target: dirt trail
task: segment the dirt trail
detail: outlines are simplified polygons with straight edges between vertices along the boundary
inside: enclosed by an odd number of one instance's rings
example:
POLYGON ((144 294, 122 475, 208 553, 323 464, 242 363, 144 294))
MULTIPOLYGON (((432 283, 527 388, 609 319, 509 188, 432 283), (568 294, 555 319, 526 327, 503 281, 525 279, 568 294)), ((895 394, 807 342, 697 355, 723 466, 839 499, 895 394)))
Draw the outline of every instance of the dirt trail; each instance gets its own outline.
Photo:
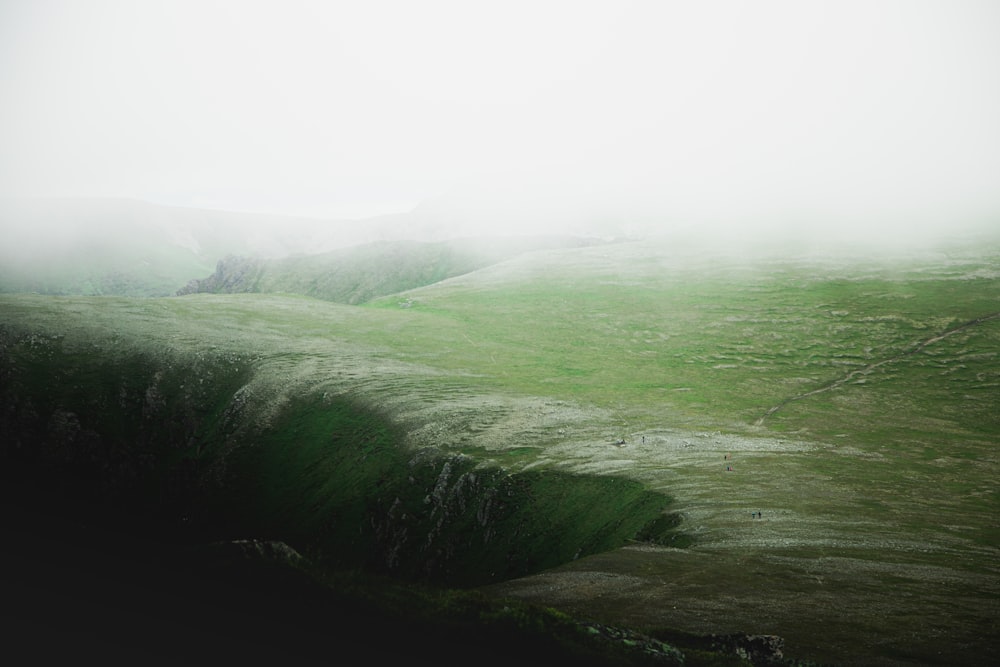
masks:
POLYGON ((952 335, 994 319, 1000 318, 1000 312, 994 312, 974 319, 918 342, 908 349, 896 355, 868 365, 860 369, 854 370, 842 377, 810 391, 790 397, 771 407, 760 417, 756 420, 755 425, 762 425, 764 421, 789 403, 832 390, 850 381, 860 375, 866 375, 879 367, 893 363, 905 357, 913 355, 942 340, 952 335))

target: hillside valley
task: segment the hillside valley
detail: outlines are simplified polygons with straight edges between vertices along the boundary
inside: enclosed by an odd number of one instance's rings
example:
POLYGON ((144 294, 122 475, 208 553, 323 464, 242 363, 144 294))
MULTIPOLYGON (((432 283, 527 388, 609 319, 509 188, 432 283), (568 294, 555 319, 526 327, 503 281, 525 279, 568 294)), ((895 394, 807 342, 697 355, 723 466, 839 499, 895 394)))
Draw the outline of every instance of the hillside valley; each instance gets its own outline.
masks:
MULTIPOLYGON (((401 608, 398 589, 366 580, 406 583, 401 590, 458 591, 482 597, 444 599, 466 619, 494 617, 488 602, 559 612, 519 627, 545 627, 540 637, 573 637, 533 655, 586 644, 559 624, 570 616, 600 628, 632 628, 656 639, 657 664, 740 664, 737 652, 719 653, 707 636, 779 636, 787 659, 839 665, 984 664, 997 656, 1000 526, 997 521, 996 445, 1000 434, 1000 242, 986 237, 935 248, 866 253, 816 249, 747 253, 745 247, 692 248, 665 239, 610 243, 551 243, 511 252, 498 247, 466 266, 434 245, 420 246, 456 270, 392 283, 408 270, 392 253, 336 251, 345 273, 322 284, 327 272, 303 258, 260 263, 256 281, 164 298, 0 294, 0 415, 7 500, 23 510, 18 530, 31 559, 8 554, 8 571, 30 571, 29 580, 75 581, 74 569, 52 553, 68 551, 84 573, 97 561, 86 536, 120 536, 152 568, 188 549, 222 548, 226 573, 252 569, 254 581, 271 581, 267 562, 328 582, 357 609, 379 609, 365 629, 386 624, 381 590, 401 608)), ((441 649, 456 632, 475 639, 478 625, 445 626, 432 643, 441 649)), ((169 625, 171 632, 194 638, 197 622, 169 625)), ((44 638, 44 611, 31 620, 23 622, 44 638)), ((361 636, 345 614, 340 637, 361 636)), ((525 655, 497 653, 497 665, 525 655)), ((593 664, 619 664, 606 654, 593 664)))

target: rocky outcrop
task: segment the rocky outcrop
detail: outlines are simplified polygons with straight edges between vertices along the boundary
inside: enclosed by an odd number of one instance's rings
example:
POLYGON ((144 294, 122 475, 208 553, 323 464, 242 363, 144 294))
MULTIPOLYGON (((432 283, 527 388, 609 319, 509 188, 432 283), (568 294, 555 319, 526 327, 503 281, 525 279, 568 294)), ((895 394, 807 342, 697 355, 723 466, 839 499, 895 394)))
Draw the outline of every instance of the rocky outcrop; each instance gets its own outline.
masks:
POLYGON ((722 653, 734 654, 756 666, 778 665, 783 663, 784 638, 774 635, 767 635, 732 634, 728 635, 709 635, 711 649, 722 653))
POLYGON ((243 293, 259 291, 258 286, 263 273, 265 264, 264 260, 257 258, 229 255, 218 262, 214 274, 203 279, 193 279, 184 287, 177 291, 177 295, 181 295, 197 293, 243 293))
POLYGON ((580 622, 581 627, 590 634, 601 637, 606 642, 617 644, 634 652, 640 654, 654 664, 673 665, 683 665, 685 661, 683 653, 678 649, 666 643, 631 630, 592 622, 580 622))

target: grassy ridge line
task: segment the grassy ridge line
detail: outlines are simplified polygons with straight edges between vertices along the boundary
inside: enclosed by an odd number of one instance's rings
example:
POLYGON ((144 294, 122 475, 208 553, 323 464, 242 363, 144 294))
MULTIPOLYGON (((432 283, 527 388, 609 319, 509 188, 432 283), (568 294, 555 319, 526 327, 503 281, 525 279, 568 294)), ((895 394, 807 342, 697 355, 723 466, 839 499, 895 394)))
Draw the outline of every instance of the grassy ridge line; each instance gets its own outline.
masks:
POLYGON ((248 353, 167 350, 153 339, 121 333, 108 345, 74 331, 68 312, 62 329, 29 327, 5 332, 5 358, 9 367, 3 391, 15 408, 10 418, 24 444, 40 443, 42 462, 69 463, 76 471, 133 499, 153 504, 179 502, 179 506, 156 507, 159 512, 186 512, 193 524, 239 526, 243 534, 281 539, 338 567, 372 567, 401 576, 467 585, 521 575, 585 554, 622 545, 659 517, 669 499, 634 482, 604 478, 595 480, 561 473, 512 475, 463 456, 444 456, 430 449, 415 453, 400 445, 404 438, 385 416, 354 400, 335 394, 336 382, 302 393, 306 380, 283 384, 266 358, 248 353), (207 515, 190 498, 210 500, 215 510, 207 515), (170 487, 170 499, 159 496, 170 487))
POLYGON ((237 357, 206 342, 206 350, 164 349, 156 339, 116 332, 109 340, 94 337, 93 321, 66 317, 56 329, 9 318, 0 335, 0 394, 3 398, 5 507, 26 513, 13 517, 33 559, 5 558, 5 572, 19 579, 6 602, 22 601, 18 640, 7 645, 10 656, 44 637, 32 623, 38 598, 61 598, 59 613, 44 612, 47 633, 89 629, 73 655, 101 652, 106 658, 154 659, 153 651, 208 659, 222 649, 227 635, 240 637, 293 599, 302 609, 289 610, 232 655, 272 654, 291 638, 290 654, 302 659, 320 648, 310 635, 321 618, 334 626, 321 628, 323 638, 340 637, 332 653, 354 644, 374 655, 385 654, 384 633, 411 644, 405 654, 416 665, 476 655, 492 642, 503 642, 476 659, 483 664, 501 664, 501 656, 526 664, 571 658, 578 664, 673 664, 681 655, 667 645, 623 631, 586 626, 554 612, 443 591, 401 592, 389 581, 350 574, 359 566, 399 577, 468 585, 537 570, 593 550, 612 548, 640 532, 650 541, 671 535, 674 524, 660 520, 667 498, 624 480, 591 480, 559 474, 514 476, 476 465, 468 458, 401 450, 388 422, 364 407, 326 396, 296 396, 265 422, 245 421, 256 398, 248 394, 260 356, 237 357), (264 564, 219 561, 209 551, 177 572, 168 558, 131 543, 140 537, 164 544, 248 537, 283 538, 314 558, 308 571, 335 588, 321 591, 302 577, 264 564), (98 592, 86 583, 91 574, 104 583, 98 592), (86 522, 85 543, 62 532, 77 533, 86 522), (134 613, 146 619, 142 629, 131 629, 134 613), (249 619, 239 601, 258 610, 249 619), (579 513, 580 505, 599 508, 595 513, 579 513), (103 600, 99 609, 90 609, 94 595, 103 600), (125 555, 138 548, 142 563, 125 555), (172 634, 169 651, 160 632, 172 634))

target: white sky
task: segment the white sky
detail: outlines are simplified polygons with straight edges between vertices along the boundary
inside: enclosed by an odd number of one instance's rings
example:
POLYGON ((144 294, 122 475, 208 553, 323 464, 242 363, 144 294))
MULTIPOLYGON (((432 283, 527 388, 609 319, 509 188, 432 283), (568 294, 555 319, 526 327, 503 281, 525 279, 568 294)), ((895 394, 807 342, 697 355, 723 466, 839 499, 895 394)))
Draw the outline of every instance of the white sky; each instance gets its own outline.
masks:
POLYGON ((186 206, 334 217, 363 217, 401 210, 449 193, 466 201, 513 199, 543 211, 588 215, 644 214, 792 220, 799 224, 936 224, 1000 213, 1000 2, 965 0, 586 2, 438 0, 276 1, 0 0, 0 196, 113 196, 186 206))

